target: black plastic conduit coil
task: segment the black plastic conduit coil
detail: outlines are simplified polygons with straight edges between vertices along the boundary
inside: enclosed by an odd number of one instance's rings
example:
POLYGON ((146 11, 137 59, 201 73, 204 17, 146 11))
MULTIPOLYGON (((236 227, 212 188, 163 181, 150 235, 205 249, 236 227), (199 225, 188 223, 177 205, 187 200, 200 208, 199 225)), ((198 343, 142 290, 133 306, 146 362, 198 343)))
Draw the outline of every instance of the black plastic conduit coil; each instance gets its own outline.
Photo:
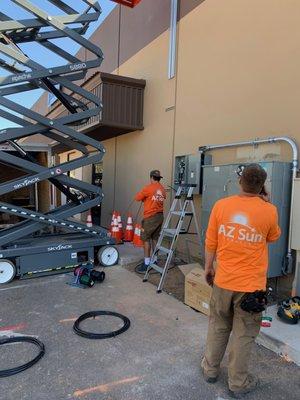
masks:
POLYGON ((0 341, 0 346, 3 345, 7 344, 24 342, 31 343, 35 345, 39 348, 39 353, 35 358, 28 362, 18 367, 13 368, 4 370, 0 370, 0 377, 8 377, 19 373, 22 372, 31 367, 35 364, 44 356, 45 352, 45 347, 43 343, 37 339, 32 337, 22 336, 20 337, 14 337, 2 339, 0 341))
POLYGON ((121 334, 129 329, 130 325, 130 320, 125 316, 121 314, 115 312, 109 311, 90 311, 80 316, 75 322, 73 326, 75 333, 85 338, 92 339, 102 339, 111 338, 121 334), (97 316, 113 316, 122 320, 124 324, 120 329, 106 333, 94 333, 85 331, 80 328, 80 323, 87 319, 91 318, 95 318, 97 316))

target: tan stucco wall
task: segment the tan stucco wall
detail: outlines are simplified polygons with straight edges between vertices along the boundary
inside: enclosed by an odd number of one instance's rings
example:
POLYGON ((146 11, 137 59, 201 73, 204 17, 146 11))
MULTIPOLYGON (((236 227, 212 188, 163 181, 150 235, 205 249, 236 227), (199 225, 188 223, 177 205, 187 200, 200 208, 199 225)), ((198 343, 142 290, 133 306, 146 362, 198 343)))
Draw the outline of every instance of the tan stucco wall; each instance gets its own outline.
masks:
POLYGON ((287 135, 300 139, 299 113, 298 108, 300 97, 299 75, 300 59, 300 35, 298 19, 300 12, 300 2, 296 0, 254 0, 250 1, 230 0, 223 2, 216 0, 209 0, 204 2, 181 20, 179 30, 178 78, 175 147, 175 154, 192 152, 200 145, 228 142, 259 137, 287 135))
MULTIPOLYGON (((102 209, 102 224, 108 226, 113 208, 124 213, 128 208, 137 190, 148 181, 148 172, 155 167, 161 169, 166 187, 172 183, 174 155, 195 153, 200 145, 214 144, 272 136, 288 135, 300 142, 300 124, 298 116, 298 105, 300 101, 300 88, 298 74, 300 63, 300 34, 297 16, 300 12, 300 3, 296 0, 255 0, 248 2, 237 0, 227 0, 225 7, 217 0, 209 0, 202 3, 180 20, 178 28, 178 67, 175 79, 168 80, 167 75, 169 36, 168 31, 162 34, 119 67, 112 73, 138 78, 146 79, 144 123, 145 130, 124 135, 104 142, 107 152, 103 160, 104 164, 103 189, 105 197, 102 209)), ((255 149, 245 148, 231 151, 214 153, 214 162, 233 162, 248 159, 290 159, 290 151, 287 146, 271 145, 255 149)), ((138 208, 136 204, 131 209, 135 216, 138 208)), ((198 195, 196 207, 199 211, 200 199, 198 195)))
POLYGON ((104 199, 102 204, 101 213, 101 225, 108 227, 110 223, 113 210, 115 208, 114 204, 115 184, 115 149, 116 139, 115 138, 104 141, 103 143, 105 147, 106 153, 103 159, 103 183, 104 199))
MULTIPOLYGON (((165 178, 165 185, 172 184, 172 164, 174 156, 180 154, 195 153, 200 145, 231 142, 273 136, 289 135, 300 142, 300 125, 298 109, 300 102, 299 68, 300 64, 300 34, 297 15, 300 15, 300 3, 296 0, 254 0, 250 2, 238 0, 227 0, 223 6, 219 0, 210 0, 203 2, 180 21, 178 28, 178 67, 176 78, 172 80, 167 79, 169 32, 164 33, 121 66, 115 73, 136 78, 146 79, 144 126, 144 131, 131 133, 104 143, 107 149, 107 154, 104 159, 104 200, 102 224, 109 225, 111 210, 115 208, 122 212, 126 212, 135 192, 147 181, 149 169, 160 168, 165 178), (175 110, 165 112, 167 108, 175 105, 175 110)), ((275 145, 247 148, 213 153, 215 163, 268 159, 290 159, 291 153, 288 145, 275 145)), ((200 196, 196 198, 198 212, 200 208, 200 196)))
MULTIPOLYGON (((121 66, 116 72, 122 75, 138 78, 146 79, 147 83, 145 93, 144 116, 144 130, 127 134, 104 142, 107 152, 104 158, 104 170, 103 187, 105 198, 103 207, 102 224, 107 225, 110 218, 109 214, 114 208, 123 213, 127 210, 136 192, 148 182, 150 169, 160 169, 164 177, 165 185, 171 185, 171 175, 173 147, 174 121, 174 110, 167 111, 165 110, 174 105, 175 97, 175 80, 167 80, 168 52, 168 33, 166 32, 121 66), (115 188, 112 189, 114 173, 115 175, 115 188)), ((135 202, 130 209, 135 216, 138 210, 138 206, 135 202)))

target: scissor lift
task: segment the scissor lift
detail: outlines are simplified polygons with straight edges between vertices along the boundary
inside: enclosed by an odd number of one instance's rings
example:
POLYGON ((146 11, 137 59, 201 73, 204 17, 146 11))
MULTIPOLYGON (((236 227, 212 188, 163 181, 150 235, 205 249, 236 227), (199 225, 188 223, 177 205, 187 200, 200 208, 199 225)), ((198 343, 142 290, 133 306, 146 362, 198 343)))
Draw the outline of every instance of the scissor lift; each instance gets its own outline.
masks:
MULTIPOLYGON (((109 237, 107 230, 97 226, 88 227, 73 218, 76 214, 80 214, 100 204, 103 198, 102 188, 68 176, 68 172, 91 164, 98 163, 102 160, 105 150, 101 143, 77 131, 75 127, 101 112, 101 100, 75 82, 84 79, 89 69, 100 67, 103 57, 101 49, 84 37, 91 23, 97 21, 101 13, 101 8, 97 0, 76 0, 71 7, 65 0, 47 0, 61 12, 59 16, 51 16, 41 8, 28 0, 6 0, 11 4, 22 8, 33 17, 21 20, 14 20, 0 11, 0 69, 7 71, 5 76, 0 76, 0 117, 12 122, 17 126, 0 131, 0 144, 8 143, 16 150, 17 154, 0 150, 0 163, 23 171, 27 174, 21 178, 5 182, 0 184, 0 196, 47 180, 66 196, 66 204, 44 213, 0 202, 0 212, 20 217, 21 222, 0 231, 0 283, 9 283, 16 275, 23 278, 35 275, 66 271, 84 260, 93 263, 96 250, 100 262, 104 265, 114 265, 118 259, 118 253, 113 239, 109 237), (40 134, 71 150, 77 150, 81 154, 77 159, 59 164, 49 168, 39 164, 36 159, 22 148, 22 139, 30 137, 36 134, 40 134), (40 88, 51 93, 61 102, 67 111, 67 115, 52 119, 10 99, 11 95, 23 93, 40 88), (35 61, 22 50, 22 44, 35 42, 66 61, 64 65, 49 67, 35 61), (57 44, 56 39, 70 39, 90 53, 89 60, 82 60, 68 52, 68 45, 64 46, 57 44), (76 11, 83 6, 85 11, 76 11)), ((137 1, 128 1, 126 5, 134 6, 137 1)))

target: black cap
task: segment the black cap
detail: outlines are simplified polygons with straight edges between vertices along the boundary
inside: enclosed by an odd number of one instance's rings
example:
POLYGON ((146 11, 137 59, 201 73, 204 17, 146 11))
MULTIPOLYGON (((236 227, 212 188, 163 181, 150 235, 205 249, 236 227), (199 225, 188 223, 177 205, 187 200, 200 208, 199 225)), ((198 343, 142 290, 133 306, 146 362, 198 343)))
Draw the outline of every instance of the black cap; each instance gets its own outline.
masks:
POLYGON ((152 170, 150 173, 150 177, 163 178, 161 175, 159 170, 152 170))

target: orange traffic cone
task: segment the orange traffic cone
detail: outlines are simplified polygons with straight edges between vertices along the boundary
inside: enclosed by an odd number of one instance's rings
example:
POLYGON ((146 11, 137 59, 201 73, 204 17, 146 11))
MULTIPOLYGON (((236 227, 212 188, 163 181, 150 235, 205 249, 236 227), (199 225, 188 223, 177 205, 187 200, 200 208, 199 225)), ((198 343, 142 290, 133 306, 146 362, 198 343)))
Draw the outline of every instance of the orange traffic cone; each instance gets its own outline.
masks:
POLYGON ((122 241, 123 237, 123 227, 122 223, 121 214, 119 213, 118 212, 117 217, 119 232, 119 240, 122 241))
POLYGON ((91 211, 89 210, 87 215, 87 219, 86 224, 88 228, 91 228, 93 226, 92 219, 91 211))
POLYGON ((110 228, 110 232, 112 235, 112 231, 114 224, 114 219, 116 218, 117 212, 115 211, 113 211, 111 223, 110 228))
POLYGON ((133 244, 137 247, 142 247, 144 246, 144 242, 141 239, 141 225, 137 224, 136 224, 134 234, 133 244))
POLYGON ((114 223, 112 228, 111 237, 115 239, 118 244, 120 241, 119 226, 118 221, 116 216, 114 219, 114 223))
POLYGON ((133 224, 132 216, 130 215, 128 215, 127 224, 126 223, 126 228, 124 236, 124 241, 128 242, 132 242, 134 237, 133 224))

